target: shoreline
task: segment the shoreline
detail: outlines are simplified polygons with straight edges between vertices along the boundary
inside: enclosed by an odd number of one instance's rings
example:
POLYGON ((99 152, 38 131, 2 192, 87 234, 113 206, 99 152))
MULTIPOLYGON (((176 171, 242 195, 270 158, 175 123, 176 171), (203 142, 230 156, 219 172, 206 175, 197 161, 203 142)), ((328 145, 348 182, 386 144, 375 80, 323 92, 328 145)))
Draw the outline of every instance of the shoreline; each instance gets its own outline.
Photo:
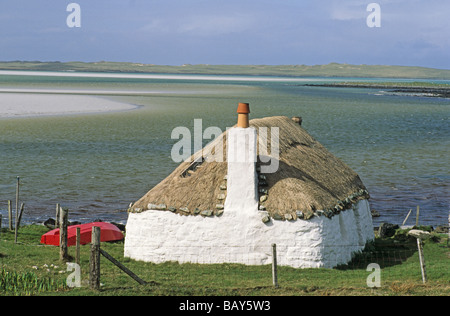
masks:
POLYGON ((306 84, 302 86, 315 87, 345 88, 352 88, 375 89, 381 89, 390 90, 384 92, 395 93, 401 93, 407 94, 413 96, 430 97, 445 98, 450 98, 450 86, 437 84, 435 85, 431 84, 427 85, 416 85, 412 84, 410 85, 406 84, 390 83, 354 83, 343 82, 341 83, 319 84, 306 84))
MULTIPOLYGON (((69 204, 69 221, 84 223, 101 220, 126 225, 128 218, 128 213, 125 205, 113 207, 113 206, 108 207, 109 211, 103 210, 92 213, 87 213, 74 206, 69 204)), ((373 227, 377 228, 383 223, 388 223, 401 226, 414 226, 416 215, 411 213, 406 223, 402 225, 405 218, 408 213, 405 208, 404 212, 398 210, 384 209, 374 209, 371 204, 372 218, 373 227)), ((36 212, 36 205, 29 201, 22 220, 23 225, 42 225, 50 218, 54 218, 53 212, 36 212)), ((444 216, 435 216, 426 210, 422 210, 419 221, 419 226, 429 226, 435 228, 441 226, 449 226, 448 217, 444 216), (429 219, 433 216, 433 220, 429 219)), ((2 215, 4 220, 2 226, 5 227, 8 219, 8 212, 6 208, 6 201, 0 201, 0 215, 2 215)), ((48 210, 53 205, 45 205, 48 210)))

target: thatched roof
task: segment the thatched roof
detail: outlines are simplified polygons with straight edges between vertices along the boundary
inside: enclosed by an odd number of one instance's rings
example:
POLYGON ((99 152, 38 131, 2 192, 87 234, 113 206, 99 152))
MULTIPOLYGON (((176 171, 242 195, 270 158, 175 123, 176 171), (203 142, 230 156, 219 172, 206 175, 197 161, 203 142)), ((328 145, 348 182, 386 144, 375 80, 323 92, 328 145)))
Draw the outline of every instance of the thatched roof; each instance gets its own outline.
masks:
MULTIPOLYGON (((268 153, 270 153, 270 127, 279 127, 279 167, 276 173, 260 174, 260 210, 266 210, 273 219, 308 219, 315 215, 322 215, 330 217, 350 207, 358 200, 368 198, 368 193, 359 176, 312 137, 299 125, 287 117, 279 116, 250 120, 250 126, 255 127, 258 132, 258 143, 268 143, 268 153), (263 140, 264 133, 259 133, 260 127, 268 127, 268 138, 263 140)), ((226 151, 226 132, 205 147, 204 151, 209 152, 211 148, 223 148, 224 162, 202 162, 192 163, 194 155, 186 162, 181 163, 172 174, 157 185, 131 207, 129 211, 134 212, 140 212, 150 209, 157 209, 175 212, 186 215, 220 215, 223 211, 224 198, 226 197, 226 176, 227 172, 226 151)), ((261 151, 258 145, 258 156, 261 151)))

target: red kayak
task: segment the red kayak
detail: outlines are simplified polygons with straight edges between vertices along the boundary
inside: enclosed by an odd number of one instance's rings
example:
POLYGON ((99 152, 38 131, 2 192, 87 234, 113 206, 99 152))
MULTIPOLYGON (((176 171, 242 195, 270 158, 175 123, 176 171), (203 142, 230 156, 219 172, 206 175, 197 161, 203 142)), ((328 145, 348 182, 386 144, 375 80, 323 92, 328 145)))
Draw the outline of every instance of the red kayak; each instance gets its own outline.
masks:
MULTIPOLYGON (((118 227, 110 223, 104 222, 94 222, 85 224, 69 226, 67 230, 68 238, 68 246, 72 246, 76 245, 76 230, 79 226, 80 230, 80 244, 83 245, 91 243, 92 227, 96 226, 101 228, 101 242, 114 241, 123 240, 124 236, 118 227)), ((59 246, 60 232, 59 228, 50 231, 41 237, 41 243, 43 244, 59 246)))

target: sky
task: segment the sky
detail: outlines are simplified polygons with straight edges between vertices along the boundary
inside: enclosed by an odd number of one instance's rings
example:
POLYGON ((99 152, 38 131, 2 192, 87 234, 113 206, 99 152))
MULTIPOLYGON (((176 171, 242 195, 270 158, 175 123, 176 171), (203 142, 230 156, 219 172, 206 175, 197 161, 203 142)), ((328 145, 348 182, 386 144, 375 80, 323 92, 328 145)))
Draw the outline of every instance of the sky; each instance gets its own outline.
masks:
POLYGON ((129 62, 164 65, 200 64, 261 65, 308 65, 327 64, 332 62, 354 64, 419 66, 446 69, 450 69, 450 0, 378 0, 379 11, 367 12, 367 7, 373 0, 80 0, 0 0, 0 61, 26 60, 31 61, 82 61, 87 62, 106 61, 129 62), (380 21, 380 27, 368 27, 367 18, 374 13, 379 13, 373 21, 380 21), (74 17, 75 11, 67 11, 67 6, 71 3, 79 4, 79 19, 74 17), (67 22, 69 15, 71 21, 80 21, 80 27, 70 27, 67 22))

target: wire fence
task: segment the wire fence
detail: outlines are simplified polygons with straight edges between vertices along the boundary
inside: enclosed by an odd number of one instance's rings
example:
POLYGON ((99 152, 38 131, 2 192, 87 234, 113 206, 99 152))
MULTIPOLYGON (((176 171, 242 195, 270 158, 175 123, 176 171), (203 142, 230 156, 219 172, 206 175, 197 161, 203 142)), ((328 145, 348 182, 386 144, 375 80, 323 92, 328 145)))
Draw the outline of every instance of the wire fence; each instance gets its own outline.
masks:
MULTIPOLYGON (((395 244, 396 249, 381 250, 369 249, 356 254, 351 261, 345 264, 336 263, 335 267, 331 269, 294 268, 284 265, 276 266, 276 276, 274 276, 273 258, 269 258, 271 263, 256 265, 250 255, 245 252, 246 248, 242 247, 242 253, 238 256, 235 250, 230 258, 229 262, 219 263, 212 257, 210 261, 202 259, 194 260, 194 257, 190 257, 190 262, 181 262, 169 261, 161 263, 143 263, 143 267, 134 272, 142 278, 160 288, 168 289, 177 293, 184 293, 192 288, 201 289, 205 291, 238 290, 248 290, 278 286, 302 289, 314 287, 340 286, 373 287, 380 287, 383 281, 396 282, 402 282, 406 280, 421 281, 421 273, 417 248, 413 242, 395 244), (239 257, 240 261, 235 261, 239 257), (403 265, 406 261, 408 265, 403 265)), ((123 281, 124 275, 117 269, 104 267, 102 274, 109 283, 104 286, 111 286, 116 282, 123 281)), ((284 252, 276 252, 278 261, 284 256, 284 252)), ((125 259, 129 264, 134 265, 135 260, 125 259)), ((272 251, 269 246, 267 251, 272 251)))

